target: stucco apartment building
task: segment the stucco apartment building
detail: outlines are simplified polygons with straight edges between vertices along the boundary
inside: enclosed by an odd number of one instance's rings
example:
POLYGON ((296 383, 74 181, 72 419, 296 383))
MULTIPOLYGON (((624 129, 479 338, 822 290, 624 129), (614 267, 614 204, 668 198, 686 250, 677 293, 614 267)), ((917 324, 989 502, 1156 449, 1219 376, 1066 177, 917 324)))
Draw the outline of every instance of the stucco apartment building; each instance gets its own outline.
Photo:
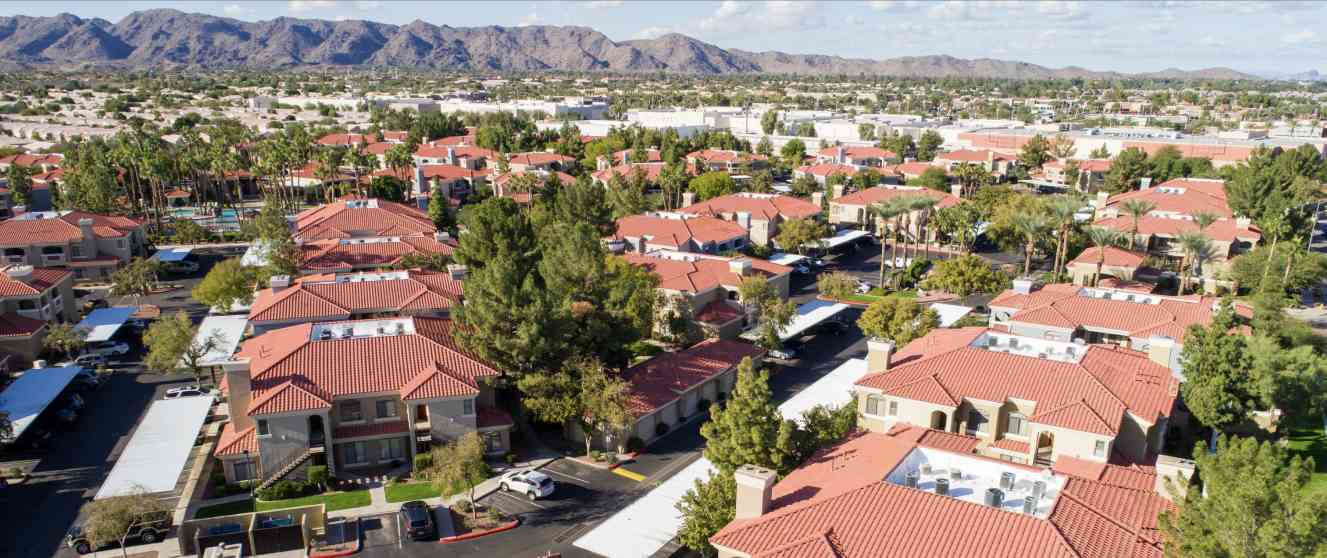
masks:
POLYGON ((452 308, 462 302, 464 268, 454 266, 448 273, 412 270, 315 274, 299 277, 273 276, 269 288, 257 290, 247 318, 255 335, 301 323, 353 320, 389 316, 446 317, 452 308))
POLYGON ((710 216, 678 212, 649 212, 644 214, 628 216, 618 219, 616 232, 609 240, 618 251, 624 250, 640 253, 662 250, 715 254, 743 249, 749 241, 747 233, 738 223, 710 216))
POLYGON ((898 423, 977 437, 976 454, 1014 463, 1049 466, 1065 457, 1102 464, 1114 459, 1140 464, 1163 449, 1170 418, 1174 412, 1180 382, 1171 372, 1168 353, 1135 351, 1112 344, 1086 344, 1019 335, 980 327, 936 330, 895 353, 891 341, 868 340, 868 373, 854 385, 861 414, 858 427, 884 433, 898 423))
POLYGON ((374 198, 363 199, 355 198, 342 200, 307 210, 295 216, 291 231, 302 253, 301 266, 302 273, 321 273, 375 270, 396 265, 403 257, 413 254, 451 254, 456 242, 444 233, 440 233, 424 212, 405 205, 374 198))
MULTIPOLYGON (((958 204, 961 198, 951 193, 945 193, 922 187, 890 185, 883 185, 848 194, 829 201, 829 224, 840 227, 863 228, 879 233, 894 223, 882 223, 870 210, 874 205, 886 203, 892 199, 910 196, 925 196, 937 200, 934 209, 938 210, 958 204)), ((913 213, 913 219, 921 217, 921 211, 913 213)))
POLYGON ((671 251, 656 251, 646 254, 629 253, 624 255, 628 262, 643 267, 658 276, 660 281, 658 288, 665 301, 657 308, 660 316, 656 323, 657 328, 665 328, 670 314, 681 304, 686 304, 696 323, 706 335, 729 339, 736 337, 749 325, 746 311, 741 305, 738 290, 744 278, 752 276, 762 277, 774 287, 779 297, 786 299, 789 295, 792 268, 757 259, 741 257, 735 258, 671 251))
POLYGON ((38 268, 28 265, 9 264, 0 267, 0 327, 0 350, 15 354, 27 361, 33 361, 41 352, 48 325, 77 320, 79 316, 73 289, 74 274, 69 270, 50 268, 38 268))
POLYGON ((0 222, 0 247, 6 264, 69 269, 76 279, 108 278, 117 267, 146 252, 146 236, 143 224, 126 217, 97 215, 79 211, 33 212, 0 222))
POLYGON ((759 170, 769 167, 769 161, 765 156, 732 150, 705 149, 686 154, 685 160, 689 167, 694 168, 697 173, 720 171, 737 174, 759 170))
POLYGON ((495 405, 493 389, 486 382, 501 373, 459 347, 453 337, 452 322, 441 318, 400 317, 394 318, 301 324, 274 330, 245 341, 230 362, 222 363, 231 421, 224 426, 214 454, 222 463, 227 482, 256 479, 263 483, 305 474, 310 463, 326 464, 334 476, 352 476, 363 469, 411 464, 414 455, 431 443, 447 441, 470 432, 479 432, 490 454, 508 451, 512 418, 495 405))
POLYGON ((1089 159, 1075 161, 1078 168, 1078 176, 1071 184, 1067 172, 1071 163, 1067 160, 1056 160, 1047 162, 1042 166, 1043 178, 1050 182, 1064 185, 1086 193, 1094 193, 1105 184, 1105 178, 1111 167, 1111 160, 1107 159, 1103 160, 1089 159))
POLYGON ((1144 251, 1173 267, 1178 265, 1183 256, 1182 247, 1175 240, 1183 232, 1200 232, 1210 239, 1212 248, 1201 271, 1204 288, 1211 289, 1221 283, 1217 277, 1219 271, 1224 269, 1230 259, 1249 250, 1261 240, 1261 231, 1247 218, 1234 215, 1228 204, 1221 179, 1172 179, 1160 185, 1107 197, 1103 191, 1094 202, 1096 208, 1095 225, 1111 228, 1127 235, 1133 232, 1134 218, 1124 210, 1124 204, 1130 200, 1139 200, 1151 203, 1156 207, 1138 220, 1135 244, 1139 251, 1144 251), (1193 217, 1200 213, 1208 213, 1218 217, 1217 221, 1202 230, 1193 217))
POLYGON ((805 200, 785 195, 742 192, 718 197, 681 208, 679 212, 687 214, 712 216, 734 222, 746 230, 751 241, 760 245, 767 245, 779 232, 780 223, 792 219, 814 218, 820 214, 821 208, 817 205, 805 200))
POLYGON ((1012 175, 1017 162, 1016 157, 990 150, 971 150, 963 149, 938 154, 932 161, 932 165, 943 168, 951 174, 959 164, 976 164, 992 174, 1003 178, 1012 175))
POLYGON ((896 154, 890 151, 871 146, 835 146, 824 148, 817 152, 816 157, 817 163, 834 163, 859 167, 867 167, 878 168, 886 166, 890 161, 898 158, 896 154))

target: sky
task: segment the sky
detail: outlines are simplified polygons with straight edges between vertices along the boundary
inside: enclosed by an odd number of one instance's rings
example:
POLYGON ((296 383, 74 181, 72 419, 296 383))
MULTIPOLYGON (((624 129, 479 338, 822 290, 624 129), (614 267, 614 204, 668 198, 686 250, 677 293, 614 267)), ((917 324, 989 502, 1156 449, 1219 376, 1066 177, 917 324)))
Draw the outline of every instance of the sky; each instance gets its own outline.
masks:
POLYGON ((1094 70, 1144 72, 1173 67, 1195 69, 1220 66, 1256 73, 1293 73, 1314 69, 1327 74, 1327 2, 1282 0, 1192 2, 1168 0, 1099 2, 1077 1, 909 1, 641 1, 607 0, 418 2, 383 0, 343 0, 126 2, 72 1, 28 3, 0 3, 0 14, 53 15, 64 12, 116 21, 136 9, 172 8, 254 21, 284 16, 325 19, 362 19, 402 25, 419 18, 432 24, 458 26, 575 25, 593 27, 615 40, 650 38, 676 31, 725 48, 880 59, 902 56, 944 54, 962 58, 992 58, 1022 61, 1052 67, 1078 66, 1094 70))

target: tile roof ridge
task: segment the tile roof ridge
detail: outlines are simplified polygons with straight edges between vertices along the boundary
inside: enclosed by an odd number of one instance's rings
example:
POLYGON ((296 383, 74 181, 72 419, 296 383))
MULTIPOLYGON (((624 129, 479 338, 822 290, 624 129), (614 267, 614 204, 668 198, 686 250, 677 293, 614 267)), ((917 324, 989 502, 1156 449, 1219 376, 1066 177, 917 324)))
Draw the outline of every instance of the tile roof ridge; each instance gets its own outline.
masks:
POLYGON ((832 526, 824 529, 818 532, 814 532, 799 539, 788 542, 766 550, 755 555, 753 558, 758 558, 766 556, 776 556, 785 551, 813 542, 822 542, 828 546, 835 556, 843 557, 843 552, 840 543, 837 542, 837 538, 834 534, 834 530, 832 526))
MULTIPOLYGON (((450 346, 432 338, 426 335, 421 334, 418 327, 418 323, 422 318, 415 316, 409 318, 416 326, 412 335, 417 336, 439 347, 450 354, 455 355, 464 359, 473 361, 482 367, 491 370, 497 375, 502 373, 496 369, 490 364, 477 356, 450 346)), ((431 319, 432 321, 445 321, 450 322, 450 319, 439 318, 431 319)))
MULTIPOLYGON (((1095 419, 1110 432, 1115 433, 1119 433, 1119 428, 1110 425, 1091 405, 1087 403, 1086 398, 1080 398, 1079 400, 1073 401, 1061 406, 1044 412, 1036 413, 1033 418, 1038 417, 1043 417, 1063 411, 1072 407, 1079 406, 1086 408, 1095 419)), ((1121 402, 1121 404, 1127 411, 1128 407, 1121 402)))
POLYGON ((236 431, 229 440, 225 440, 224 444, 219 443, 217 447, 213 451, 214 454, 221 452, 233 446, 242 441, 251 433, 256 430, 256 425, 252 425, 242 430, 236 431))
MULTIPOLYGON (((875 488, 888 482, 882 479, 869 479, 863 481, 855 487, 822 499, 811 498, 795 502, 768 512, 758 517, 752 518, 735 525, 731 523, 723 528, 712 537, 727 536, 740 533, 774 519, 779 518, 824 505, 839 499, 875 488)), ((806 542, 803 540, 797 542, 806 542)))
POLYGON ((956 407, 960 402, 953 394, 938 378, 939 372, 932 372, 894 387, 890 389, 891 392, 906 388, 915 384, 929 380, 941 389, 941 390, 956 407))
MULTIPOLYGON (((1066 490, 1061 490, 1060 497, 1065 497, 1101 518, 1132 535, 1137 539, 1157 548, 1162 543, 1132 527, 1125 524, 1109 514, 1105 513, 1093 505, 1074 495, 1072 491, 1066 490)), ((1112 489, 1127 490, 1145 496, 1152 496, 1150 492, 1123 487, 1110 486, 1112 489)), ((1060 526, 1051 521, 1058 531, 1060 526)), ((1093 482, 1080 479, 1076 479, 1080 482, 1093 482)), ((1049 517, 1053 516, 1054 509, 1049 517)))
MULTIPOLYGON (((1127 411, 1132 407, 1126 402, 1108 386, 1099 379, 1092 371, 1082 364, 1082 360, 1074 363, 1076 367, 1084 372, 1094 383, 1100 387, 1127 411)), ((1137 375, 1137 371, 1129 372, 1122 370, 1108 362, 1101 362, 1096 364, 1108 367, 1118 372, 1129 373, 1131 377, 1137 375)), ((1094 349, 1105 349, 1102 347, 1090 346, 1088 352, 1090 352, 1094 349)), ((1094 409, 1093 414, 1097 414, 1094 409)), ((1113 428, 1111 430, 1118 430, 1113 428)))

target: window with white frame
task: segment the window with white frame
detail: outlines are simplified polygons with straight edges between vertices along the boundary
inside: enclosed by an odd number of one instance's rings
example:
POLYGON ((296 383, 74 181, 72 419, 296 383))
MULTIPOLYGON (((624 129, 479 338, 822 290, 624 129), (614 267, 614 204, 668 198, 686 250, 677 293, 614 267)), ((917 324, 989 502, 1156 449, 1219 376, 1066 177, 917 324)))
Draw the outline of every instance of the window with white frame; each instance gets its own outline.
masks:
POLYGON ((400 459, 404 458, 405 450, 404 440, 400 438, 392 438, 394 439, 382 440, 380 443, 380 459, 386 461, 400 459))
POLYGON ((354 442, 344 445, 343 454, 344 459, 347 464, 361 464, 367 462, 366 448, 367 448, 366 442, 354 442))
POLYGON ((376 402, 376 417, 380 419, 392 418, 398 416, 398 409, 393 400, 380 400, 376 402))
POLYGON ((887 415, 892 417, 898 415, 898 401, 888 401, 888 410, 887 415))
POLYGON ((1026 425, 1026 416, 1020 413, 1013 412, 1008 415, 1008 421, 1006 427, 1006 434, 1018 435, 1020 436, 1025 435, 1026 425))
POLYGON ((866 405, 865 410, 866 414, 875 415, 879 415, 879 407, 882 400, 879 396, 869 395, 866 400, 866 405))
POLYGON ((1107 450, 1108 443, 1103 440, 1097 440, 1094 445, 1093 454, 1094 457, 1105 457, 1107 450))

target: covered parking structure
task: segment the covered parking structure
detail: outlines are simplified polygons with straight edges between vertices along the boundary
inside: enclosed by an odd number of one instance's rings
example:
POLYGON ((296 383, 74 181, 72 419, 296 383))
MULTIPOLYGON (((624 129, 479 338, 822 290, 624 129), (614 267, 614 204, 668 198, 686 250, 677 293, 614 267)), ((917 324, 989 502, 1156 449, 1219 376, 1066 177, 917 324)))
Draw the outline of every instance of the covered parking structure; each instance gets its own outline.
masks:
POLYGON ((86 343, 97 343, 109 341, 132 316, 137 311, 137 307, 113 307, 96 309, 89 313, 76 327, 86 332, 86 343))
POLYGON ((192 248, 182 247, 184 248, 164 248, 160 249, 152 255, 151 259, 161 263, 181 262, 186 260, 192 252, 192 248))
POLYGON ((2 441, 7 442, 17 441, 42 414, 64 391, 82 368, 77 366, 48 368, 36 368, 25 371, 0 394, 0 413, 5 413, 11 424, 11 436, 2 441))
MULTIPOLYGON (((846 304, 822 300, 813 300, 799 306, 797 313, 792 322, 779 331, 780 342, 785 342, 802 336, 809 330, 819 324, 836 316, 850 307, 846 304)), ((759 330, 754 328, 741 334, 742 338, 755 342, 759 340, 759 330)))
MULTIPOLYGON (((209 315, 202 320, 192 342, 199 347, 211 345, 199 360, 198 364, 203 367, 219 366, 223 363, 230 362, 242 339, 248 324, 247 316, 241 315, 209 315)), ((189 364, 183 356, 177 366, 181 368, 188 368, 189 364)))
POLYGON ((802 247, 817 250, 822 250, 828 252, 834 252, 853 244, 861 240, 873 237, 870 232, 864 230, 854 229, 845 229, 838 232, 832 236, 805 243, 802 247))
POLYGON ((96 500, 139 492, 174 497, 183 472, 198 452, 194 451, 201 429, 209 414, 214 399, 209 395, 156 401, 151 405, 94 498, 96 500))

